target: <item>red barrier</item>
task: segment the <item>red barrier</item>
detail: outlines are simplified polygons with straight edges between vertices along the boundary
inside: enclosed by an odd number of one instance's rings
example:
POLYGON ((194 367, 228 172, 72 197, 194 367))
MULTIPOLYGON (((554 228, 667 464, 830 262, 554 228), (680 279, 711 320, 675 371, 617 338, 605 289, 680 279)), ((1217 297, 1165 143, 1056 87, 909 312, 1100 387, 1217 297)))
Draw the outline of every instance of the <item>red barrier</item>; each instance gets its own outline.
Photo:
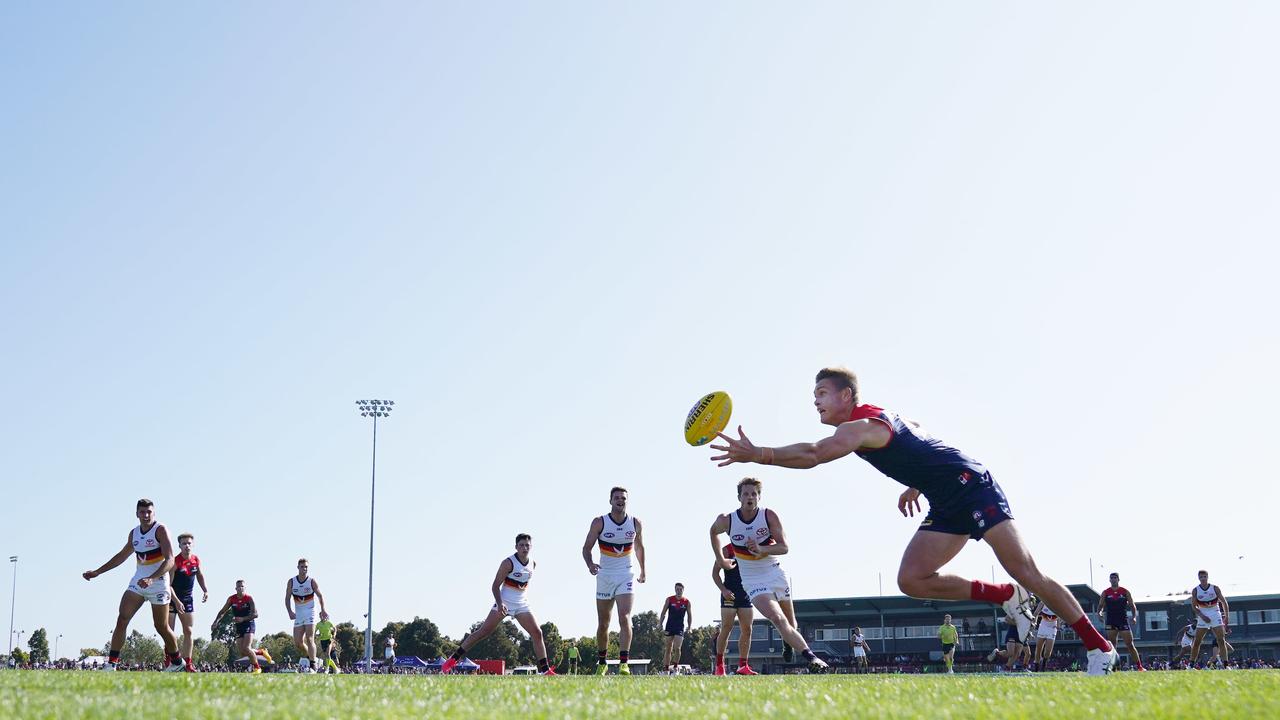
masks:
POLYGON ((505 674, 505 661, 501 660, 477 660, 475 661, 480 667, 479 673, 501 675, 505 674))

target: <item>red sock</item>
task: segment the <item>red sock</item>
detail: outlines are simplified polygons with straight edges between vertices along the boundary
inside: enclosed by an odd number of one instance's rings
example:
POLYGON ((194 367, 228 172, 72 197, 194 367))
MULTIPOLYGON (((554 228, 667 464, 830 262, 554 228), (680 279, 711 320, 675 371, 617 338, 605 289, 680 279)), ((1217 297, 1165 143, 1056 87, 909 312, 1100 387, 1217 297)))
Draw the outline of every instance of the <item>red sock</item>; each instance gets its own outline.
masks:
POLYGON ((1087 616, 1083 616, 1079 619, 1070 625, 1080 638, 1087 651, 1097 649, 1105 651, 1109 651, 1113 648, 1108 641, 1101 635, 1097 631, 1095 627, 1090 623, 1087 616))
POLYGON ((971 599, 999 604, 1011 598, 1014 593, 1014 586, 1010 584, 1003 584, 985 583, 979 580, 972 580, 971 585, 971 599))
POLYGON ((717 654, 716 656, 716 660, 717 664, 723 664, 724 662, 724 655, 722 654, 717 654))
POLYGON ((744 667, 748 665, 748 660, 740 657, 739 660, 739 667, 744 667))

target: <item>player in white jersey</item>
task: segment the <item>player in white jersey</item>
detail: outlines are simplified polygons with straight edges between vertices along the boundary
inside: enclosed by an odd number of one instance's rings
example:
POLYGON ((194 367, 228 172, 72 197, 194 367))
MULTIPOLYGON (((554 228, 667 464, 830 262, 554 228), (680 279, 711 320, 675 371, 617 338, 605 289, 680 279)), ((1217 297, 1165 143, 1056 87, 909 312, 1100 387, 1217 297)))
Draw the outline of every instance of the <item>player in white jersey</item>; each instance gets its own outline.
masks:
POLYGON ((1200 645, 1206 633, 1212 631, 1215 636, 1218 647, 1222 648, 1221 662, 1229 661, 1229 651, 1225 636, 1228 631, 1229 606, 1225 597, 1217 585, 1210 584, 1207 571, 1201 569, 1198 573, 1199 584, 1191 589, 1191 601, 1197 625, 1191 651, 1191 660, 1193 664, 1198 660, 1200 645))
POLYGON ((290 619, 294 621, 293 638, 300 655, 300 671, 314 674, 318 665, 317 648, 315 637, 315 607, 318 600, 321 619, 328 619, 324 598, 315 579, 309 576, 309 564, 306 558, 299 558, 297 565, 298 574, 287 581, 285 597, 285 606, 290 619))
POLYGON ((870 653, 870 648, 865 639, 865 635, 860 627, 854 627, 850 639, 856 672, 861 673, 867 671, 868 657, 870 653))
POLYGON ((1044 671, 1048 661, 1051 657, 1058 633, 1060 620, 1056 613, 1041 601, 1036 613, 1037 619, 1036 639, 1034 655, 1037 671, 1044 671))
POLYGON ((129 623, 144 603, 151 603, 154 627, 163 641, 167 665, 164 669, 167 673, 181 671, 186 668, 180 657, 176 636, 169 626, 170 601, 171 597, 167 577, 174 564, 174 551, 167 529, 154 518, 154 503, 144 498, 137 501, 136 516, 140 524, 131 530, 122 549, 99 568, 84 572, 82 578, 90 580, 120 565, 132 554, 136 556, 137 564, 135 573, 120 602, 118 616, 110 643, 108 663, 103 666, 103 670, 116 670, 129 623))
POLYGON ((486 637, 508 616, 514 617, 517 623, 529 634, 540 674, 551 676, 558 675, 549 664, 541 629, 529 606, 527 598, 527 588, 537 563, 530 558, 531 546, 531 535, 521 532, 515 539, 515 553, 501 561, 490 588, 495 602, 488 615, 478 628, 465 637, 455 652, 441 667, 441 672, 447 674, 464 658, 469 650, 486 637))
POLYGON ((619 674, 630 675, 629 655, 632 639, 631 615, 635 582, 645 583, 645 557, 641 522, 627 513, 628 491, 621 487, 613 487, 610 492, 610 513, 593 519, 581 552, 589 572, 598 580, 596 589, 598 661, 596 675, 603 675, 607 670, 606 664, 609 628, 615 604, 619 623, 619 674), (592 547, 598 547, 600 552, 599 563, 594 561, 592 547), (639 576, 633 575, 633 554, 639 566, 639 576))
POLYGON ((781 522, 776 513, 759 505, 763 482, 754 478, 745 478, 736 485, 740 506, 736 511, 718 516, 710 529, 710 540, 716 561, 728 571, 733 564, 722 556, 719 535, 727 533, 734 547, 734 554, 744 587, 754 607, 776 627, 785 642, 804 657, 811 671, 822 671, 828 665, 814 654, 794 623, 783 610, 782 603, 792 603, 792 583, 776 558, 787 553, 789 549, 781 522))
POLYGON ((1178 652, 1170 661, 1170 667, 1174 666, 1186 655, 1188 655, 1192 647, 1195 633, 1196 623, 1194 617, 1192 621, 1187 623, 1179 633, 1179 648, 1178 652))

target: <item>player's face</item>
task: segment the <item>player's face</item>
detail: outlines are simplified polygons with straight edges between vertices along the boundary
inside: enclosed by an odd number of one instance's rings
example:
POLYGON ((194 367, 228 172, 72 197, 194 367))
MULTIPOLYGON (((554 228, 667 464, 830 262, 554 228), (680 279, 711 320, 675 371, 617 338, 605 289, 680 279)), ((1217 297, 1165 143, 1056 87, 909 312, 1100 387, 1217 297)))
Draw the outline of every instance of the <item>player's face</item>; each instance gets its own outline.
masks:
POLYGON ((1198 578, 1201 585, 1208 585, 1208 574, 1203 572, 1198 574, 1198 578))
POLYGON ((1119 588, 1119 578, 1118 574, 1112 574, 1109 579, 1112 588, 1119 588))
POLYGON ((243 597, 245 593, 245 584, 242 582, 237 582, 235 586, 236 595, 242 597, 243 597))
POLYGON ((193 538, 183 538, 179 543, 179 547, 184 554, 189 555, 193 546, 193 538))
POLYGON ((307 575, 309 567, 307 563, 301 561, 297 566, 298 573, 300 577, 304 577, 307 575))
POLYGON ((951 616, 948 614, 944 616, 944 624, 950 624, 952 620, 951 616))
POLYGON ((816 384, 814 391, 814 404, 819 414, 821 423, 832 425, 838 425, 847 420, 852 406, 852 392, 847 389, 840 389, 831 378, 827 378, 816 384))
POLYGON ((531 550, 531 539, 523 539, 514 546, 520 554, 528 555, 531 550))
POLYGON ((137 508, 136 515, 141 524, 148 525, 153 522, 154 514, 154 506, 142 506, 137 508))
POLYGON ((674 589, 675 595, 682 598, 684 590, 684 586, 680 584, 675 584, 674 589))
POLYGON ((612 508, 621 512, 625 512, 627 505, 627 493, 619 491, 611 494, 610 499, 610 503, 612 508))
POLYGON ((742 510, 754 510, 758 505, 760 494, 759 489, 751 485, 744 485, 739 492, 739 498, 742 510))

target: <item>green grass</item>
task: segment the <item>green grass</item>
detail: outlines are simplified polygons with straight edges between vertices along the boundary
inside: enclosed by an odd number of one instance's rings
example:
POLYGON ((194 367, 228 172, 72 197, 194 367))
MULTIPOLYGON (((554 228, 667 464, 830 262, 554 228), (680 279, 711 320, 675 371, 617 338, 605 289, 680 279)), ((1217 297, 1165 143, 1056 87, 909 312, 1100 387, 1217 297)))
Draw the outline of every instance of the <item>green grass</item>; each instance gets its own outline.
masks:
POLYGON ((1020 718, 1101 717, 1103 713, 1119 718, 1227 717, 1260 720, 1280 713, 1280 671, 1244 671, 1124 673, 1102 678, 1056 673, 1037 676, 805 676, 741 678, 689 677, 504 677, 327 676, 62 672, 54 671, 0 671, 0 718, 308 718, 571 718, 581 720, 596 718, 800 718, 1020 718))

